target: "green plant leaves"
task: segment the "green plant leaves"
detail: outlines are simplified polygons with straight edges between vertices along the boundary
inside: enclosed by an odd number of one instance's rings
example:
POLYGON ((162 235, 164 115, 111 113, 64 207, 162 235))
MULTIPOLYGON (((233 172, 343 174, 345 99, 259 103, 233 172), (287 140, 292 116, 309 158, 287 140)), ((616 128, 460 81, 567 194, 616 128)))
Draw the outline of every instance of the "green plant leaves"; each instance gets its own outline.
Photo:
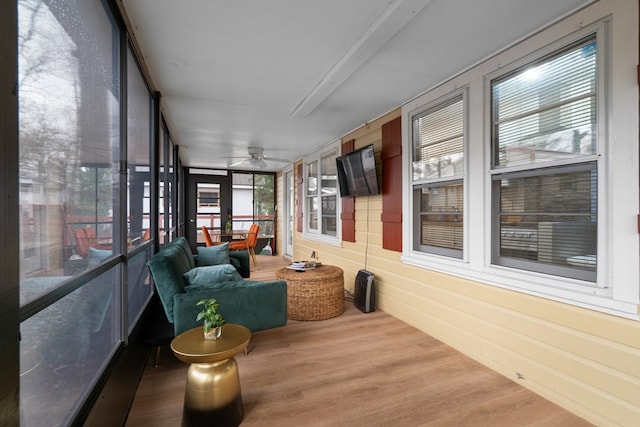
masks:
POLYGON ((216 327, 221 326, 225 323, 223 316, 219 313, 217 311, 219 307, 219 304, 215 298, 210 298, 212 299, 201 300, 197 302, 197 305, 203 305, 204 307, 202 311, 197 314, 196 320, 199 321, 204 319, 204 323, 203 325, 205 332, 209 332, 212 329, 216 327))

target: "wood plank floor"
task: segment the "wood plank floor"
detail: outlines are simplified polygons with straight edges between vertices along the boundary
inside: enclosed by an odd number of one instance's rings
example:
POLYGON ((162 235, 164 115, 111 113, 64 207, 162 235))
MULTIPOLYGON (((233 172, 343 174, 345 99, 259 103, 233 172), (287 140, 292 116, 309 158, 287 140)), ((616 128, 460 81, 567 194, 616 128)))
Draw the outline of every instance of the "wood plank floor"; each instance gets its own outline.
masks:
MULTIPOLYGON (((249 348, 249 354, 236 356, 239 368, 245 415, 242 426, 538 426, 588 426, 586 422, 418 330, 380 311, 365 314, 354 308, 351 301, 345 301, 346 312, 338 317, 322 321, 291 321, 284 327, 254 333, 249 348)), ((150 357, 127 420, 126 426, 180 426, 187 365, 177 360, 167 348, 162 350, 159 368, 155 367, 150 357)), ((278 257, 259 256, 259 267, 252 272, 252 279, 273 279, 273 272, 283 261, 278 257)))

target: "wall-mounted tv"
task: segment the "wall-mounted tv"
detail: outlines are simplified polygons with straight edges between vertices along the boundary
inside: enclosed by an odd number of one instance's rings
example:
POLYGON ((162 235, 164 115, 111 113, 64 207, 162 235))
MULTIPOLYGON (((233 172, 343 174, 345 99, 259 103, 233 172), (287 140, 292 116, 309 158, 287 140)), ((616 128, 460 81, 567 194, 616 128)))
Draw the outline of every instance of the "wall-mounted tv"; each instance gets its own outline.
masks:
POLYGON ((373 145, 369 145, 336 158, 338 180, 341 197, 353 197, 379 194, 380 190, 377 179, 375 158, 373 145))

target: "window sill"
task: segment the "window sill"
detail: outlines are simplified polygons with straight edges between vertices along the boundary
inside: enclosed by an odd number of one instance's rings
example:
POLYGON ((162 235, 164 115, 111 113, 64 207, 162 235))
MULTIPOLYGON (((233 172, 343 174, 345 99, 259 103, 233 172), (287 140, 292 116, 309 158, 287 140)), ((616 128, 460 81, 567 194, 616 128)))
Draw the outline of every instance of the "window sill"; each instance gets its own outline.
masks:
POLYGON ((341 246, 341 239, 337 237, 318 234, 309 233, 304 231, 303 236, 305 239, 325 244, 334 246, 339 247, 341 246))
POLYGON ((470 263, 460 260, 418 253, 413 253, 402 256, 402 263, 420 268, 427 269, 492 286, 526 294, 621 317, 636 320, 640 320, 638 301, 625 301, 613 299, 613 292, 611 288, 599 287, 592 283, 531 272, 525 272, 506 267, 490 265, 483 268, 474 268, 470 263))

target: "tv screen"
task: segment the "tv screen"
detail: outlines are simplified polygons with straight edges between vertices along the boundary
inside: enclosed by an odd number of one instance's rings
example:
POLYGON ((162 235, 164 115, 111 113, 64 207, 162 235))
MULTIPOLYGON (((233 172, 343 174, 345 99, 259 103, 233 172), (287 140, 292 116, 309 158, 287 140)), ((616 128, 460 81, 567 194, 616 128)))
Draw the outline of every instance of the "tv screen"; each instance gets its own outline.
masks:
POLYGON ((354 197, 358 196, 379 194, 379 188, 377 178, 374 151, 373 145, 369 145, 362 148, 346 154, 336 159, 339 189, 341 197, 354 197))

